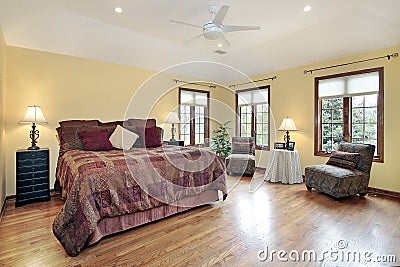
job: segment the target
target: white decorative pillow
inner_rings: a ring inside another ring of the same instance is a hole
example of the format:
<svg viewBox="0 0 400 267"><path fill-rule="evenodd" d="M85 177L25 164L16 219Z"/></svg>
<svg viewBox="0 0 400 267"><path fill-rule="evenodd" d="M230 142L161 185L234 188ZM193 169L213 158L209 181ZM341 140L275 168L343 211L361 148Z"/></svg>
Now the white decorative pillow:
<svg viewBox="0 0 400 267"><path fill-rule="evenodd" d="M124 128L119 125L118 124L116 128L110 137L109 139L114 148L120 149L127 150L131 149L133 145L139 137L139 135Z"/></svg>

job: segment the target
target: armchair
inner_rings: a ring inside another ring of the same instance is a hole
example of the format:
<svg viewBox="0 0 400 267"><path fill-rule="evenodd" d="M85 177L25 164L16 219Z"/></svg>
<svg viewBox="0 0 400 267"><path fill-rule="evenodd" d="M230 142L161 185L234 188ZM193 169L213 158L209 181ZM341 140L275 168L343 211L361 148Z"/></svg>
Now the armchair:
<svg viewBox="0 0 400 267"><path fill-rule="evenodd" d="M255 146L253 137L232 137L232 154L227 157L225 161L227 174L229 175L233 174L238 175L247 175L252 176L255 171Z"/></svg>
<svg viewBox="0 0 400 267"><path fill-rule="evenodd" d="M305 168L305 183L308 190L310 191L314 188L333 197L336 200L342 197L350 196L358 194L361 196L365 196L367 192L373 158L375 147L374 145L362 144L357 144L342 142L338 147L338 151L354 153L359 153L359 157L358 162L356 162L353 170L332 165L325 164L310 166Z"/></svg>

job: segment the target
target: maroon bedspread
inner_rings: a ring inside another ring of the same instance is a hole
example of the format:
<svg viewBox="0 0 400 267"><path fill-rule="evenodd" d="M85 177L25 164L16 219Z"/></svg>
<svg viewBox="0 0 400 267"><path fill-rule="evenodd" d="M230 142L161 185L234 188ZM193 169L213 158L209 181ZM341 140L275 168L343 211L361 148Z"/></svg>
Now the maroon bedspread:
<svg viewBox="0 0 400 267"><path fill-rule="evenodd" d="M225 194L227 193L223 162L212 153L205 150L173 146L165 146L156 148L137 148L127 151L116 150L108 151L92 151L72 150L65 153L59 158L57 168L57 178L62 188L62 196L66 203L53 222L53 232L65 249L68 255L75 256L84 248L88 238L102 218L113 217L159 206L165 203L173 203L188 196L192 196L209 189L220 190Z"/></svg>

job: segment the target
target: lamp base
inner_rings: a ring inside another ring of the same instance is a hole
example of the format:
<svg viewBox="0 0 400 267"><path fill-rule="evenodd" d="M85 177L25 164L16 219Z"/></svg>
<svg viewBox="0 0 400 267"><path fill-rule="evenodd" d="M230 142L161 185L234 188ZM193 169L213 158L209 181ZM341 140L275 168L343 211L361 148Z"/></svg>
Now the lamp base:
<svg viewBox="0 0 400 267"><path fill-rule="evenodd" d="M27 148L29 150L38 150L41 148L35 145Z"/></svg>

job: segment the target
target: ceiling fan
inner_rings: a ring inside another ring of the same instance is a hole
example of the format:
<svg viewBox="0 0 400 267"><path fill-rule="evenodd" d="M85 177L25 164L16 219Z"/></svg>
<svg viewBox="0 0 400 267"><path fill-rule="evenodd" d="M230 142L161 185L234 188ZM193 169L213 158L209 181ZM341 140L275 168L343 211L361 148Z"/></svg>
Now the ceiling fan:
<svg viewBox="0 0 400 267"><path fill-rule="evenodd" d="M193 37L183 43L187 43L203 36L207 39L212 40L221 39L228 45L230 45L229 41L225 37L224 33L239 31L256 30L260 30L260 26L241 26L223 25L223 21L229 9L229 6L224 5L217 11L217 6L211 5L209 9L210 14L211 12L212 20L206 23L202 26L192 24L171 19L170 22L181 24L197 28L202 28L203 33Z"/></svg>

